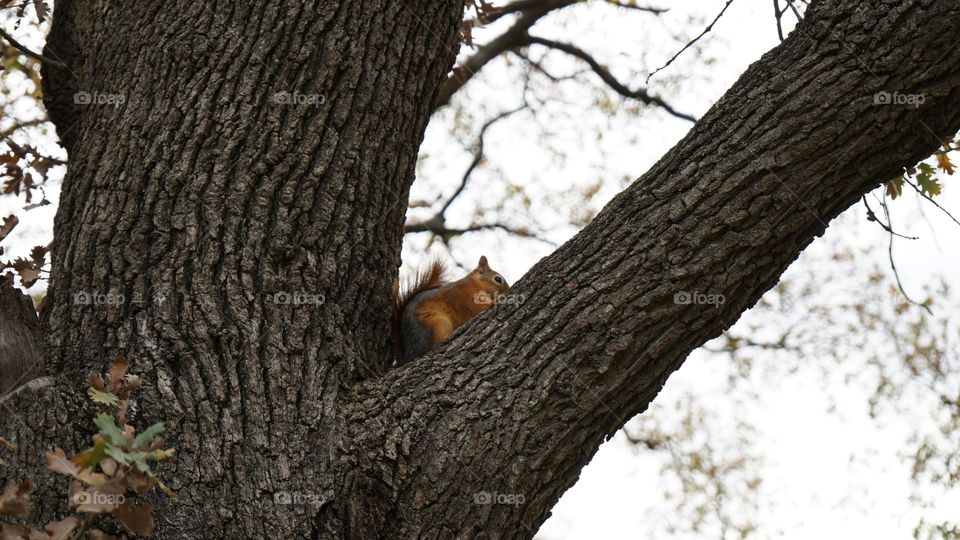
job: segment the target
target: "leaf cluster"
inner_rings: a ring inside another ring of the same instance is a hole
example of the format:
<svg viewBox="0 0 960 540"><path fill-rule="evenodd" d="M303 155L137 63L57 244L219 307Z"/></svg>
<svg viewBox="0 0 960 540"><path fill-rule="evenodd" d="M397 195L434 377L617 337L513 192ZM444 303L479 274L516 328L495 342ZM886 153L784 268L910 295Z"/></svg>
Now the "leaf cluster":
<svg viewBox="0 0 960 540"><path fill-rule="evenodd" d="M0 540L22 540L71 539L105 540L117 538L92 527L97 516L107 514L113 516L131 534L150 537L154 529L153 506L147 503L136 504L134 498L156 486L176 500L174 492L157 477L150 464L174 456L175 450L163 448L165 441L161 434L165 429L164 423L155 423L139 433L126 421L131 395L140 385L140 378L128 372L129 363L122 357L117 357L109 365L106 374L92 373L88 375L88 395L93 402L106 407L111 412L100 412L93 418L97 431L92 437L92 446L70 457L59 447L45 453L47 468L52 472L70 477L68 493L69 506L76 514L40 527L0 522ZM28 480L17 484L8 484L0 494L0 517L25 518L31 514L30 496L34 488ZM9 442L0 437L0 446L10 446Z"/></svg>

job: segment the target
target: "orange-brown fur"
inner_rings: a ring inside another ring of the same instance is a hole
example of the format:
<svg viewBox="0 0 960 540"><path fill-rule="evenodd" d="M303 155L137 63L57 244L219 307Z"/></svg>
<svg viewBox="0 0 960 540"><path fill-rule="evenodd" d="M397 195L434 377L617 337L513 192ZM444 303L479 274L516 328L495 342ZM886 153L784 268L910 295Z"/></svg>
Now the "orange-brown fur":
<svg viewBox="0 0 960 540"><path fill-rule="evenodd" d="M399 289L399 283L395 280L393 288L393 299L391 307L391 334L394 352L398 354L402 353L402 338L401 317L408 304L418 295L423 292L441 287L445 284L446 264L438 258L434 258L429 263L426 268L419 271L412 282L406 284L405 290L401 293Z"/></svg>
<svg viewBox="0 0 960 540"><path fill-rule="evenodd" d="M394 327L398 328L404 360L409 360L425 352L451 335L455 330L492 305L495 300L509 289L509 285L501 275L489 267L486 257L481 257L477 267L461 279L450 283L442 283L443 265L438 261L433 261L426 271L421 272L411 288L397 299L394 311ZM419 330L427 330L430 338L424 343L420 336L413 335ZM409 322L405 328L401 322L405 314ZM420 327L411 327L411 323Z"/></svg>

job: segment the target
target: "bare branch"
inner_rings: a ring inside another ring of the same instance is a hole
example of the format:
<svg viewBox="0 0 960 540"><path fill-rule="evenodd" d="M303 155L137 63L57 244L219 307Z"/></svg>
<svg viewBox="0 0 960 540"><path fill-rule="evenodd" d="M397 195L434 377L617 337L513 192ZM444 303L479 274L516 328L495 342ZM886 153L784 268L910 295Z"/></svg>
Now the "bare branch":
<svg viewBox="0 0 960 540"><path fill-rule="evenodd" d="M9 128L1 132L0 131L0 136L8 136L21 129L37 126L49 122L49 118L44 117L20 122L16 123Z"/></svg>
<svg viewBox="0 0 960 540"><path fill-rule="evenodd" d="M793 0L786 0L787 4L797 18L798 21L802 19L802 15L793 3Z"/></svg>
<svg viewBox="0 0 960 540"><path fill-rule="evenodd" d="M406 225L404 229L405 233L429 232L439 237L446 243L447 238L472 232L476 232L494 230L499 230L524 238L533 239L555 247L557 244L532 232L507 225L499 223L481 224L474 224L464 228L453 228L428 220L428 221Z"/></svg>
<svg viewBox="0 0 960 540"><path fill-rule="evenodd" d="M2 29L0 29L0 35L15 48L27 56L55 68L69 71L66 65L61 62L42 55L31 50L16 40L12 36Z"/></svg>
<svg viewBox="0 0 960 540"><path fill-rule="evenodd" d="M506 15L513 14L521 14L512 26L490 42L478 48L476 53L458 66L457 73L450 75L442 86L433 106L435 110L447 105L454 94L485 66L503 53L530 44L526 39L530 28L549 13L585 0L518 0L498 9L495 15L490 16L485 22L492 22ZM663 106L670 114L695 122L693 117L677 113L657 98L641 97L646 95L644 90L633 92L621 84L613 85L609 81L615 79L607 73L608 83L623 95L643 100L645 103ZM658 8L632 5L618 0L603 0L605 4L659 15L669 10ZM585 52L579 51L583 55L590 57ZM606 70L594 62L602 71Z"/></svg>
<svg viewBox="0 0 960 540"><path fill-rule="evenodd" d="M589 70L582 70L566 75L561 76L555 75L546 70L540 61L533 60L522 50L515 50L510 51L517 56L532 68L532 70L539 72L550 80L555 83L578 78L587 72Z"/></svg>
<svg viewBox="0 0 960 540"><path fill-rule="evenodd" d="M524 12L543 7L546 4L550 2L550 0L518 0L501 7L498 7L496 13L487 18L487 22L493 22L503 17L504 16Z"/></svg>
<svg viewBox="0 0 960 540"><path fill-rule="evenodd" d="M930 202L943 212L953 221L958 225L960 225L960 221L955 217L947 210L921 190L915 184L911 182L908 178L904 177L904 181L909 185L921 196Z"/></svg>
<svg viewBox="0 0 960 540"><path fill-rule="evenodd" d="M670 10L667 8L656 8L645 6L641 6L630 4L616 0L603 0L605 3L622 8L646 12L651 14L658 15L665 13Z"/></svg>
<svg viewBox="0 0 960 540"><path fill-rule="evenodd" d="M36 157L50 162L56 165L66 165L68 162L53 157L44 155L29 147L25 147L20 145L14 141L11 136L5 133L0 133L0 139L13 149L18 154L22 156L28 154L30 154Z"/></svg>
<svg viewBox="0 0 960 540"><path fill-rule="evenodd" d="M472 174L484 159L485 137L489 129L498 122L518 112L525 110L529 107L527 102L518 107L501 113L490 119L483 124L477 138L472 159L464 174L458 187L452 195L437 212L434 216L429 219L416 223L407 224L404 228L405 233L429 232L441 238L445 244L449 237L460 235L470 232L498 229L525 238L532 238L556 247L556 244L528 231L514 228L500 223L472 225L465 228L451 228L446 225L446 212L452 204L464 191L470 179Z"/></svg>
<svg viewBox="0 0 960 540"><path fill-rule="evenodd" d="M891 228L887 228L890 233L888 248L888 256L891 267L893 271L896 282L899 289L909 303L916 305L925 310L928 314L933 315L932 311L927 305L915 301L907 294L902 285L898 270L896 266L893 254L893 244L895 236ZM879 202L884 213L887 223L891 223L890 215L886 199L886 194L883 199Z"/></svg>
<svg viewBox="0 0 960 540"><path fill-rule="evenodd" d="M890 234L898 237L910 240L917 240L919 237L912 237L903 235L895 232L890 225L884 223L878 219L872 209L869 205L865 196L861 198L867 210L867 217L868 221L876 222L879 225Z"/></svg>
<svg viewBox="0 0 960 540"><path fill-rule="evenodd" d="M782 19L786 12L786 8L781 8L780 4L780 0L773 0L774 4L774 11L777 27L778 36L781 42L785 39L782 24ZM798 22L803 18L799 11L794 5L792 0L785 0L787 5L796 17Z"/></svg>
<svg viewBox="0 0 960 540"><path fill-rule="evenodd" d="M664 69L674 62L680 55L707 34L719 20L723 15L729 6L732 4L733 0L727 0L726 4L717 16L699 35L689 42L679 51L662 66L658 68L649 75L646 80L648 82L653 75Z"/></svg>
<svg viewBox="0 0 960 540"><path fill-rule="evenodd" d="M501 15L512 7L521 14L513 25L490 42L478 48L476 53L458 66L461 71L461 76L450 75L442 85L433 106L434 111L448 104L453 95L487 64L506 51L523 44L523 38L527 35L527 31L538 21L551 12L579 2L580 0L523 0L502 8Z"/></svg>
<svg viewBox="0 0 960 540"><path fill-rule="evenodd" d="M543 6L551 0L517 0L505 6L497 8L496 13L487 18L487 22L493 22L507 15L519 13L532 10ZM635 5L617 0L601 0L605 3L613 6L659 15L667 12L670 9ZM582 2L585 0L576 0Z"/></svg>
<svg viewBox="0 0 960 540"><path fill-rule="evenodd" d="M727 341L725 345L720 348L714 348L706 346L700 347L704 350L714 353L726 353L731 355L744 348L797 352L801 351L800 347L792 345L786 343L787 335L783 335L778 341L770 342L764 342L756 341L750 338L739 337L728 334L723 334Z"/></svg>
<svg viewBox="0 0 960 540"><path fill-rule="evenodd" d="M475 146L473 159L464 174L460 184L453 194L440 209L437 215L440 216L441 220L445 217L445 213L450 206L463 191L467 184L471 175L478 165L482 162L484 155L485 136L489 128L498 122L516 113L528 108L528 105L525 103L519 107L503 112L484 123L481 129Z"/></svg>
<svg viewBox="0 0 960 540"><path fill-rule="evenodd" d="M778 36L781 42L784 40L784 36L782 28L782 20L783 12L780 7L779 0L773 0L774 10L777 28Z"/></svg>
<svg viewBox="0 0 960 540"><path fill-rule="evenodd" d="M645 88L633 90L626 86L612 75L608 69L603 66L587 52L571 44L560 42L538 37L527 35L525 41L529 44L537 44L567 53L580 59L587 63L591 68L605 83L622 96L639 100L647 104L657 105L673 116L692 122L696 122L696 118L691 115L677 111L660 97L650 95Z"/></svg>

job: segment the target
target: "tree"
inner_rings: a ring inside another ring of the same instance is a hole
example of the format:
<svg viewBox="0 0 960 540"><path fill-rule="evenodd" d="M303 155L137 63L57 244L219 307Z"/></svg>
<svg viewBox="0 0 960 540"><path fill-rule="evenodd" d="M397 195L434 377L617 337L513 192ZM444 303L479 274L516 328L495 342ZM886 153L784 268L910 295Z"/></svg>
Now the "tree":
<svg viewBox="0 0 960 540"><path fill-rule="evenodd" d="M728 327L765 292L829 221L863 194L930 154L960 127L960 36L953 23L960 8L945 2L827 0L813 3L792 35L750 68L675 148L606 207L581 233L535 266L510 292L518 302L488 311L424 359L392 370L385 328L417 147L456 50L462 3L364 1L286 9L270 4L212 7L194 3L126 10L59 1L45 56L60 59L69 69L44 68L45 103L71 159L55 227L49 292L41 314L50 382L16 393L13 399L49 404L0 421L0 430L22 448L43 448L68 436L81 445L86 410L77 375L96 369L112 354L126 354L145 383L138 416L171 420L179 455L167 476L186 503L159 502L159 533L204 536L435 537L530 536L602 441L647 406L689 352ZM886 94L925 97L915 107L883 103ZM308 494L309 505L272 504L283 493ZM16 473L37 473L36 457L23 452ZM522 505L476 504L494 492ZM59 486L48 482L43 493L54 513ZM88 105L75 103L78 92L102 96ZM686 302L687 295L708 295L723 302ZM81 294L125 301L90 302Z"/></svg>

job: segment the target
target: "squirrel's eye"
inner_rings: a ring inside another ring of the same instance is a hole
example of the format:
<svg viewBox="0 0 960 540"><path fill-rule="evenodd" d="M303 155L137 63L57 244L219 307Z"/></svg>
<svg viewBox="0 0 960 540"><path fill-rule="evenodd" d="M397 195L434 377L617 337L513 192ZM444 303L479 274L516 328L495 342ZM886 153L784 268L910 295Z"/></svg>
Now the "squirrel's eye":
<svg viewBox="0 0 960 540"><path fill-rule="evenodd" d="M500 276L495 276L494 281L498 284L502 284L504 281L502 277Z"/></svg>

